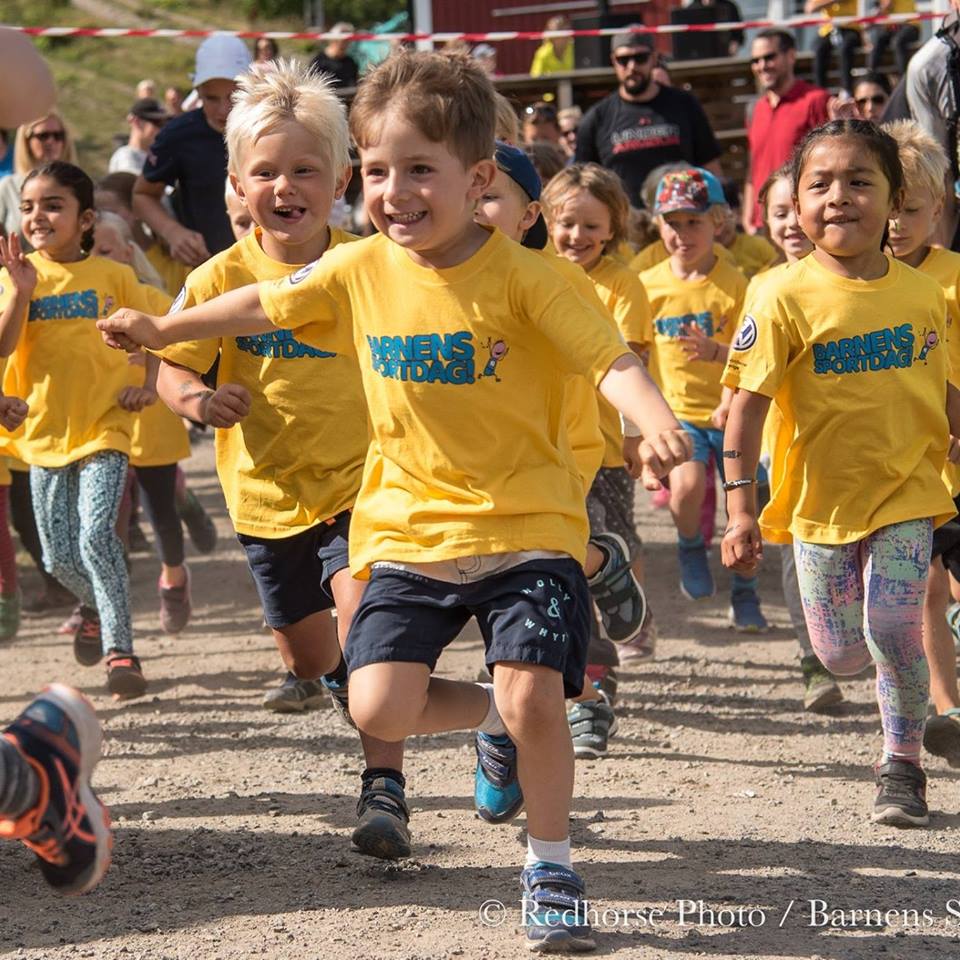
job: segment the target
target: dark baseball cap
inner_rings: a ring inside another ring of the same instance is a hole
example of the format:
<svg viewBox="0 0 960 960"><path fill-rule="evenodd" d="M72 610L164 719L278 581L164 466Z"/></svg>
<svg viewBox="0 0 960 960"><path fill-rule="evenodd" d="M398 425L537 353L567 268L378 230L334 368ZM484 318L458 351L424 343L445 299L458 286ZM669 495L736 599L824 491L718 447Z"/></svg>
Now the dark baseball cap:
<svg viewBox="0 0 960 960"><path fill-rule="evenodd" d="M619 33L615 34L611 39L611 53L619 48L643 48L652 50L654 46L654 38L652 34L642 32L643 24L632 24Z"/></svg>
<svg viewBox="0 0 960 960"><path fill-rule="evenodd" d="M495 160L497 167L514 181L524 192L531 201L540 201L542 182L531 160L523 150L501 141L496 141ZM535 222L527 231L522 241L523 246L533 249L544 249L548 239L547 227L541 213Z"/></svg>
<svg viewBox="0 0 960 960"><path fill-rule="evenodd" d="M130 114L138 119L155 123L162 123L170 119L170 115L162 105L154 98L141 98L136 100L130 110Z"/></svg>

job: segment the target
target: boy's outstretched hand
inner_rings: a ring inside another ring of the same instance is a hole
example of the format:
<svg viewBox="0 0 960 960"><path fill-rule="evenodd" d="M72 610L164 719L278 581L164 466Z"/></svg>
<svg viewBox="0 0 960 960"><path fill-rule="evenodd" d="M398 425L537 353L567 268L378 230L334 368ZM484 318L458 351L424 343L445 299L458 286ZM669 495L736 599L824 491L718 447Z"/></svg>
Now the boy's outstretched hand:
<svg viewBox="0 0 960 960"><path fill-rule="evenodd" d="M755 573L762 558L762 539L757 519L748 513L740 513L730 515L721 546L721 555L724 566L739 574L748 576Z"/></svg>
<svg viewBox="0 0 960 960"><path fill-rule="evenodd" d="M665 430L640 441L635 453L630 453L624 449L628 472L635 478L639 478L647 490L657 490L661 488L660 479L667 476L672 469L689 460L692 455L692 442L686 430L679 428Z"/></svg>
<svg viewBox="0 0 960 960"><path fill-rule="evenodd" d="M239 384L225 383L209 394L201 407L203 422L216 428L230 428L247 416L250 410L251 398L248 390Z"/></svg>
<svg viewBox="0 0 960 960"><path fill-rule="evenodd" d="M28 406L25 401L17 397L5 396L0 396L0 424L9 431L14 431L22 424L28 412Z"/></svg>
<svg viewBox="0 0 960 960"><path fill-rule="evenodd" d="M166 345L160 336L160 330L158 318L127 308L122 308L110 316L96 321L106 344L112 348L132 352L144 347L150 349L161 349Z"/></svg>

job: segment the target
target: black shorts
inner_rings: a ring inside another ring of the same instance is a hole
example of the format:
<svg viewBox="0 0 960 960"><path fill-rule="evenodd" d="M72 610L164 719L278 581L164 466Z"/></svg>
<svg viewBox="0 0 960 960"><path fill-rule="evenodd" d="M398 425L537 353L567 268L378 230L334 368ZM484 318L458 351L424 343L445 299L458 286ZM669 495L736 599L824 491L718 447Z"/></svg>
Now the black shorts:
<svg viewBox="0 0 960 960"><path fill-rule="evenodd" d="M945 568L952 574L954 578L960 581L960 517L955 516L945 524L935 530L933 534L932 561L940 558ZM954 501L956 507L960 510L960 495Z"/></svg>
<svg viewBox="0 0 960 960"><path fill-rule="evenodd" d="M485 660L488 668L501 661L540 664L562 673L566 697L577 697L583 689L592 602L581 566L572 559L543 559L529 561L473 583L458 584L432 579L413 572L376 566L350 627L345 653L349 671L378 662L414 662L427 664L432 672L443 649L457 637L472 615L476 617L485 645Z"/></svg>
<svg viewBox="0 0 960 960"><path fill-rule="evenodd" d="M291 537L276 539L260 538L237 533L237 537L242 546L261 601L265 622L272 628L282 628L298 622L311 614L332 608L334 604L329 582L335 574L348 566L348 543L350 511L343 511L328 522L323 522Z"/></svg>

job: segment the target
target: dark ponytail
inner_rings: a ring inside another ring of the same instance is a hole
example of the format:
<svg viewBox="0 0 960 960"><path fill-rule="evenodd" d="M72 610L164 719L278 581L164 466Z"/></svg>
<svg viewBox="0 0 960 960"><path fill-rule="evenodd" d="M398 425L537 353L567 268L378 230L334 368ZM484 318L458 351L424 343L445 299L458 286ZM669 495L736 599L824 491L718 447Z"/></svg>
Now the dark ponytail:
<svg viewBox="0 0 960 960"><path fill-rule="evenodd" d="M88 210L95 210L94 187L92 179L78 166L62 161L52 161L29 172L24 179L23 186L35 177L48 177L62 187L70 191L77 198L80 215ZM94 227L92 226L83 232L81 240L81 248L84 253L89 253L94 244Z"/></svg>

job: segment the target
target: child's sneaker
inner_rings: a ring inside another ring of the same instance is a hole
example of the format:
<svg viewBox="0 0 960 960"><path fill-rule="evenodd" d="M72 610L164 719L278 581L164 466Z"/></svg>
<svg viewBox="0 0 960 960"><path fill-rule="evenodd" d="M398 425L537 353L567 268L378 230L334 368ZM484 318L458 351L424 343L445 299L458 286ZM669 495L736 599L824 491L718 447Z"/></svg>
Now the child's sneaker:
<svg viewBox="0 0 960 960"><path fill-rule="evenodd" d="M108 689L115 699L122 700L134 699L143 695L146 691L147 683L143 675L139 659L131 653L114 650L109 656L107 662L107 683Z"/></svg>
<svg viewBox="0 0 960 960"><path fill-rule="evenodd" d="M199 553L204 554L212 553L216 546L218 537L215 525L192 490L187 489L178 500L176 506L179 517L187 529L190 540Z"/></svg>
<svg viewBox="0 0 960 960"><path fill-rule="evenodd" d="M951 767L960 767L960 708L950 708L942 714L928 717L924 733L923 746L931 754L945 758Z"/></svg>
<svg viewBox="0 0 960 960"><path fill-rule="evenodd" d="M769 630L769 625L761 610L759 595L753 587L734 587L731 596L731 605L729 611L729 621L732 628L741 633L760 633Z"/></svg>
<svg viewBox="0 0 960 960"><path fill-rule="evenodd" d="M567 713L568 722L570 726L575 756L579 758L597 758L606 754L609 738L615 734L617 727L617 721L613 709L601 692L601 699L571 703Z"/></svg>
<svg viewBox="0 0 960 960"><path fill-rule="evenodd" d="M180 633L189 622L192 610L190 570L184 565L185 579L181 586L165 586L161 578L158 582L158 593L160 601L160 618L162 630L165 634L172 635Z"/></svg>
<svg viewBox="0 0 960 960"><path fill-rule="evenodd" d="M403 785L392 777L377 777L364 781L357 806L358 824L352 835L353 846L361 853L382 859L391 860L409 857L411 853L408 809Z"/></svg>
<svg viewBox="0 0 960 960"><path fill-rule="evenodd" d="M589 919L589 905L585 898L585 887L579 875L570 868L555 864L541 861L523 869L521 876L523 890L522 903L522 914L527 946L531 951L550 953L583 952L595 949L596 945Z"/></svg>
<svg viewBox="0 0 960 960"><path fill-rule="evenodd" d="M73 634L73 642L75 658L80 665L89 666L96 665L103 658L100 619L96 610L86 606L79 606L75 612L76 616Z"/></svg>
<svg viewBox="0 0 960 960"><path fill-rule="evenodd" d="M842 691L834 676L829 672L816 655L812 654L801 659L800 664L804 682L804 709L813 712L821 712L842 702L844 698Z"/></svg>
<svg viewBox="0 0 960 960"><path fill-rule="evenodd" d="M301 712L318 707L327 701L327 691L319 680L302 680L289 672L279 687L268 692L261 703L265 709L276 712L286 713Z"/></svg>
<svg viewBox="0 0 960 960"><path fill-rule="evenodd" d="M590 542L597 546L607 557L606 562L588 581L591 594L600 613L600 629L603 636L615 643L625 643L637 636L641 629L646 612L646 601L643 589L637 580L630 565L629 552L625 541L618 534L604 533L590 537Z"/></svg>
<svg viewBox="0 0 960 960"><path fill-rule="evenodd" d="M678 551L680 567L680 590L688 600L699 600L713 596L715 592L715 586L712 574L710 570L706 546L702 542L692 545L678 544Z"/></svg>
<svg viewBox="0 0 960 960"><path fill-rule="evenodd" d="M348 682L335 680L327 676L322 676L319 682L329 695L334 709L339 717L356 730L356 726L350 714L349 707Z"/></svg>
<svg viewBox="0 0 960 960"><path fill-rule="evenodd" d="M475 806L481 818L490 823L505 823L515 818L523 810L524 802L517 774L517 758L515 745L508 735L493 736L477 731L475 743L478 762L475 773Z"/></svg>
<svg viewBox="0 0 960 960"><path fill-rule="evenodd" d="M91 774L100 757L101 731L92 708L78 692L62 684L53 684L45 689L20 715L4 734L19 750L37 775L39 786L38 805L15 821L0 819L0 838L20 840L34 852L45 880L57 892L68 895L85 893L97 885L109 867L112 842L108 813L90 787Z"/></svg>
<svg viewBox="0 0 960 960"><path fill-rule="evenodd" d="M921 768L910 762L893 760L877 766L875 771L877 791L872 818L874 822L900 827L925 826L929 821L928 807L925 798L926 776Z"/></svg>
<svg viewBox="0 0 960 960"><path fill-rule="evenodd" d="M76 598L56 581L48 575L44 579L41 591L28 597L22 602L21 611L24 616L31 617L43 617L72 606L76 605ZM72 630L66 632L72 634Z"/></svg>
<svg viewBox="0 0 960 960"><path fill-rule="evenodd" d="M640 632L633 640L619 646L617 651L621 664L633 660L637 661L652 660L655 656L656 644L658 637L658 631L651 609L648 604L646 615Z"/></svg>
<svg viewBox="0 0 960 960"><path fill-rule="evenodd" d="M586 670L587 677L590 681L593 687L603 694L609 704L613 706L615 702L618 685L618 672L616 667L604 665L588 663Z"/></svg>
<svg viewBox="0 0 960 960"><path fill-rule="evenodd" d="M20 626L21 598L20 592L18 589L8 594L0 594L0 642L10 641L16 636Z"/></svg>
<svg viewBox="0 0 960 960"><path fill-rule="evenodd" d="M946 620L949 627L954 638L954 645L956 653L960 655L960 602L954 602L946 609Z"/></svg>

